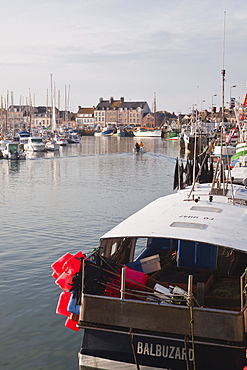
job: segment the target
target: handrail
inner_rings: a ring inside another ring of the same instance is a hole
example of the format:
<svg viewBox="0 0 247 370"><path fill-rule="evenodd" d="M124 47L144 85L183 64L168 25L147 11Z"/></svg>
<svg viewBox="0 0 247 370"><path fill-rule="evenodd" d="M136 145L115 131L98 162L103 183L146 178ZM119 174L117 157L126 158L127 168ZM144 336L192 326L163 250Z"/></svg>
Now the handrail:
<svg viewBox="0 0 247 370"><path fill-rule="evenodd" d="M241 307L240 305L241 311L243 311L244 307L244 302L245 288L244 279L246 276L246 268L245 271L240 277L240 291Z"/></svg>

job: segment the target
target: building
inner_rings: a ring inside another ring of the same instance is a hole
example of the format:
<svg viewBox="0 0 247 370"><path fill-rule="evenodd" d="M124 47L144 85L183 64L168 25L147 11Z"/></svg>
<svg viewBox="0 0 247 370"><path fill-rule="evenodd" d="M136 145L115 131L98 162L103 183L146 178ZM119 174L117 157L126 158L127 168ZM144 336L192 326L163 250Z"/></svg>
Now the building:
<svg viewBox="0 0 247 370"><path fill-rule="evenodd" d="M144 101L137 102L133 101L125 102L123 96L119 100L115 100L112 96L109 100L104 100L100 97L98 105L95 107L94 114L94 122L96 126L106 126L109 124L119 126L126 126L130 125L137 126L142 126L142 119L144 115L150 112L150 109L148 103Z"/></svg>
<svg viewBox="0 0 247 370"><path fill-rule="evenodd" d="M82 108L80 105L78 108L78 111L76 115L76 126L78 130L82 130L89 127L93 127L95 123L94 122L94 107L90 108Z"/></svg>

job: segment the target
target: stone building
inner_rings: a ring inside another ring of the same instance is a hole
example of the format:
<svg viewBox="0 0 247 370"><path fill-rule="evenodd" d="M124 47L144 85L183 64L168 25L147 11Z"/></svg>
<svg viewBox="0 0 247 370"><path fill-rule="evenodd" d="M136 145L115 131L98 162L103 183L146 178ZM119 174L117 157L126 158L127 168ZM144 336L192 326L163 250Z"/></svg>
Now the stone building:
<svg viewBox="0 0 247 370"><path fill-rule="evenodd" d="M131 125L135 126L137 125L142 126L142 120L144 115L150 112L149 104L145 101L132 101L126 102L122 96L119 100L114 100L113 96L109 100L103 100L103 98L100 98L99 102L95 108L94 113L94 122L96 126L106 126L109 124L119 126L127 126Z"/></svg>

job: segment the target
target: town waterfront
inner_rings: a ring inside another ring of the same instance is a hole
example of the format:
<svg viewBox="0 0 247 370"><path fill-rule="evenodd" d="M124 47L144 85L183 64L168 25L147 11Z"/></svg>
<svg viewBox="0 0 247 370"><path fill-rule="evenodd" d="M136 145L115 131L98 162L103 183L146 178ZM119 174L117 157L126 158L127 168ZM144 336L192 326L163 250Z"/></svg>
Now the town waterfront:
<svg viewBox="0 0 247 370"><path fill-rule="evenodd" d="M1 211L1 259L0 278L1 292L0 307L1 319L0 368L7 370L17 369L22 370L40 369L53 370L78 369L77 355L81 339L81 333L72 331L64 327L65 317L55 314L60 288L54 284L50 265L67 251L74 253L80 250L88 252L97 247L100 236L125 218L158 197L172 193L175 159L179 154L179 143L159 138L147 138L142 140L147 153L135 154L131 153L137 138L97 137L83 137L80 144L68 145L57 152L28 154L26 161L16 161L0 160L1 193L0 197Z"/></svg>

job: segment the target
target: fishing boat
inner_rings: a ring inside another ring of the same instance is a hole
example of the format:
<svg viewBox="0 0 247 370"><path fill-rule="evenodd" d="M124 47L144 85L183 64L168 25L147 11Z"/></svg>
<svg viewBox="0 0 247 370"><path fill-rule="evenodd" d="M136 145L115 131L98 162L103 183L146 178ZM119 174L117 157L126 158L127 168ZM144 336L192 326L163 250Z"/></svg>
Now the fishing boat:
<svg viewBox="0 0 247 370"><path fill-rule="evenodd" d="M179 130L174 130L172 131L167 131L165 135L166 140L170 141L174 141L175 139L175 141L180 139L180 134Z"/></svg>
<svg viewBox="0 0 247 370"><path fill-rule="evenodd" d="M139 137L161 137L162 131L161 129L148 129L143 127L139 127L137 130L133 131L134 135L134 136Z"/></svg>
<svg viewBox="0 0 247 370"><path fill-rule="evenodd" d="M223 145L218 142L216 142L216 144L213 149L211 153L211 157L217 159L221 157L228 158L229 158L233 157L236 153L236 146L235 146L224 144Z"/></svg>
<svg viewBox="0 0 247 370"><path fill-rule="evenodd" d="M124 221L101 237L98 248L88 255L79 252L75 255L67 254L52 265L54 277L58 286L63 289L58 304L57 313L67 316L66 326L74 330L84 329L79 358L79 368L88 367L103 369L174 369L178 370L197 369L203 370L223 368L227 370L238 369L242 370L247 364L245 353L246 349L247 306L245 288L247 284L246 270L247 264L246 230L247 214L247 190L244 186L227 184L221 176L224 166L222 158L218 163L212 183L196 183L204 166L204 159L191 187L184 185L180 170L181 166L176 166L175 177L179 192L159 198Z"/></svg>
<svg viewBox="0 0 247 370"><path fill-rule="evenodd" d="M98 248L88 255L79 252L75 255L67 254L53 264L53 274L57 284L63 289L58 304L57 313L67 316L66 326L77 331L83 328L79 362L80 370L83 366L101 369L170 369L179 370L196 369L205 370L212 369L241 370L247 365L245 340L247 323L246 286L247 249L246 244L247 202L247 189L239 185L219 184L219 178L215 177L213 183L195 183L173 194L159 198L124 221L101 237Z"/></svg>
<svg viewBox="0 0 247 370"><path fill-rule="evenodd" d="M237 126L239 131L239 136L238 141L236 145L236 153L231 159L232 161L237 159L247 154L247 94L246 94L242 107L241 114L238 115L238 122Z"/></svg>
<svg viewBox="0 0 247 370"><path fill-rule="evenodd" d="M26 159L26 155L20 147L20 146L19 142L10 142L6 141L2 147L1 151L4 159L17 160L24 160Z"/></svg>
<svg viewBox="0 0 247 370"><path fill-rule="evenodd" d="M241 184L247 186L247 155L243 155L245 156L241 156L236 162L231 170L231 175L233 183Z"/></svg>

